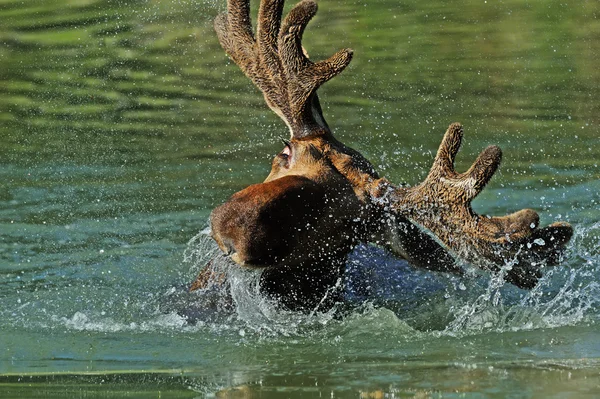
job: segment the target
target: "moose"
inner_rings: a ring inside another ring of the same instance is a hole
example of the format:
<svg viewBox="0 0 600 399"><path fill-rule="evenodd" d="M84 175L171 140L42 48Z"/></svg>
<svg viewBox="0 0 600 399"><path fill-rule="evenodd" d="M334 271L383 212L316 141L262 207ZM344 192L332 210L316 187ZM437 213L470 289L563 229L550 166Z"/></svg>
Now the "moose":
<svg viewBox="0 0 600 399"><path fill-rule="evenodd" d="M282 19L284 0L262 0L259 7L256 34L252 30L249 0L227 0L227 12L216 17L214 25L220 44L231 58L262 92L267 105L285 122L291 134L280 153L273 159L270 173L262 183L254 184L238 192L210 214L211 235L225 255L241 267L261 269L260 292L278 301L285 308L297 310L328 309L342 298L341 284L347 258L357 243L369 243L383 247L417 267L439 272L464 273L459 259L494 273L504 270L506 281L526 290L536 286L544 266L558 264L574 229L566 222L556 222L541 228L538 213L528 208L500 218L476 214L470 204L491 179L501 162L502 152L496 145L486 148L465 173L455 172L454 161L463 139L463 126L458 123L451 124L444 135L428 175L423 182L412 187L396 186L376 172L372 164L359 153L336 139L324 117L317 93L319 87L342 72L352 60L353 50L342 49L324 61L311 62L301 43L306 26L317 12L315 0L302 0ZM208 264L192 284L191 291L222 282L225 277Z"/></svg>

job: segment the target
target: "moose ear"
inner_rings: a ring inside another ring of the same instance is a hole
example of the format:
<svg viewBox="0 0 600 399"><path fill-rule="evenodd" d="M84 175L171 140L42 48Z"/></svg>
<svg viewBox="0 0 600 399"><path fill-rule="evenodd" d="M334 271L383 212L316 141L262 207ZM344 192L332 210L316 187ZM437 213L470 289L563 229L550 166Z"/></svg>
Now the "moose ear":
<svg viewBox="0 0 600 399"><path fill-rule="evenodd" d="M294 250L294 246L300 241L299 236L310 234L325 211L326 192L324 187L305 177L290 175L264 183L252 185L232 196L228 201L211 212L211 225L213 237L222 250L240 265L262 267L278 264Z"/></svg>

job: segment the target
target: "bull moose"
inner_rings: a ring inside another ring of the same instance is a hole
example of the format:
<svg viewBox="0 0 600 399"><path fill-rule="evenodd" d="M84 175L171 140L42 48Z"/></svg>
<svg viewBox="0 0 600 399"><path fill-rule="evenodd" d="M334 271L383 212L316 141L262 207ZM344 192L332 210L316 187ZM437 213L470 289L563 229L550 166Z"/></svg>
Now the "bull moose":
<svg viewBox="0 0 600 399"><path fill-rule="evenodd" d="M341 299L342 291L340 287L348 255L358 243L371 243L383 247L417 267L443 272L462 273L459 259L495 273L508 264L505 279L518 287L529 289L536 285L544 265L557 264L574 231L568 223L557 222L540 229L538 213L528 208L506 216L494 217L476 214L470 204L490 180L499 166L502 154L497 145L486 148L465 173L457 173L454 168L454 161L463 137L463 127L458 123L451 124L444 135L428 175L422 183L411 187L397 187L377 173L372 164L359 153L336 139L323 115L317 92L321 85L341 73L351 61L354 52L344 48L324 61L312 62L301 44L305 28L318 9L315 0L302 0L282 19L284 0L262 0L259 7L256 34L252 30L249 0L228 0L227 12L216 17L214 25L220 43L229 56L263 93L266 103L288 126L292 137L284 142L284 148L272 161L271 171L264 182L252 185L238 192L211 213L211 235L225 255L241 267L262 269L260 288L262 293L277 300L283 307L299 310L326 309ZM191 290L200 289L227 278L212 268L210 263L192 284Z"/></svg>

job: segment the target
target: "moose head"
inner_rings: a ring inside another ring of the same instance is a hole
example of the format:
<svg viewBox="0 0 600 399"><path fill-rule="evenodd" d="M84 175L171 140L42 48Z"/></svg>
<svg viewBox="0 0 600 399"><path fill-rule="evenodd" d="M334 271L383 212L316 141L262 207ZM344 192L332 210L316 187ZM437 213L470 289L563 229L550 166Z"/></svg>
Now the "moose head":
<svg viewBox="0 0 600 399"><path fill-rule="evenodd" d="M282 151L274 157L270 173L263 183L255 184L235 194L211 213L212 236L222 251L240 266L264 269L261 278L261 289L291 309L312 309L319 305L329 306L339 299L341 279L348 254L357 243L367 242L386 247L415 266L438 271L462 273L456 260L460 258L494 272L508 261L513 265L506 275L508 281L522 288L532 288L541 275L540 267L545 264L556 264L572 234L572 227L564 222L540 228L538 214L529 208L504 217L489 217L476 214L470 204L492 177L501 162L501 150L493 145L483 151L467 172L458 174L454 169L454 160L461 144L463 129L459 123L451 124L443 138L428 177L415 187L397 187L378 175L371 163L359 153L336 140L323 115L316 90L324 83L341 73L350 62L353 54L350 49L343 49L324 61L311 62L301 44L302 36L308 23L317 11L316 1L307 0L300 1L282 21L283 0L261 0L256 33L252 30L249 11L249 0L228 0L227 13L217 16L215 27L221 45L232 59L262 92L269 107L284 120L291 134ZM192 289L202 288L209 281L212 272L208 266L193 284Z"/></svg>

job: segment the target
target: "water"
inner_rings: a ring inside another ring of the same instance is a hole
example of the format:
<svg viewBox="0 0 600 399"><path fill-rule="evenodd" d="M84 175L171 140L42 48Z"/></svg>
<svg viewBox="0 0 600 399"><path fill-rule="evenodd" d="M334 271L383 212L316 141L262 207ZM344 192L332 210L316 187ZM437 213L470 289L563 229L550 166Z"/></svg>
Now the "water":
<svg viewBox="0 0 600 399"><path fill-rule="evenodd" d="M212 1L53 1L39 2L4 1L0 6L0 135L0 395L8 397L154 396L177 397L228 396L295 397L597 397L600 393L600 195L599 62L600 6L595 2L481 2L321 1L321 10L305 35L305 45L314 58L324 58L340 47L353 47L356 56L348 70L320 90L325 112L339 139L361 151L391 181L414 184L424 177L447 124L457 120L465 124L465 144L456 166L463 171L483 147L497 143L504 151L503 167L474 205L480 213L503 214L528 206L540 211L543 223L566 219L577 229L562 267L553 268L532 292L522 291L479 271L460 278L415 270L375 248L358 247L349 262L348 305L338 313L305 315L279 311L255 293L255 276L237 271L232 277L233 306L222 303L222 291L207 297L184 290L216 248L203 232L210 211L235 191L264 178L287 128L264 105L260 94L221 52L210 24L224 3ZM353 282L366 280L372 284L369 292L355 292Z"/></svg>

